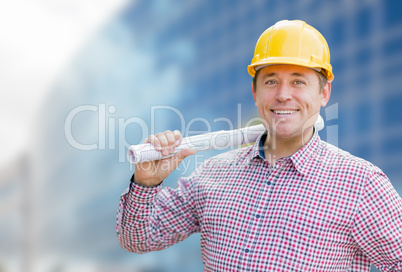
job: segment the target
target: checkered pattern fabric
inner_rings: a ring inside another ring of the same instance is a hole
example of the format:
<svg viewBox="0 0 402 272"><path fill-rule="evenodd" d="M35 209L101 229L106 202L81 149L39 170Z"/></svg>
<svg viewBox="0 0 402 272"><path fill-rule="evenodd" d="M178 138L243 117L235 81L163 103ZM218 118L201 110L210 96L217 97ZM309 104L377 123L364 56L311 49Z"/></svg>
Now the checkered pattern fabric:
<svg viewBox="0 0 402 272"><path fill-rule="evenodd" d="M127 250L140 253L167 248L194 233L201 233L201 252L205 271L369 271L371 262L383 271L402 271L402 201L383 172L372 164L326 143L315 133L312 140L291 157L278 159L274 167L259 153L261 137L255 145L224 153L206 161L188 177L179 179L177 189L165 188L158 186L150 188L143 187L133 182L121 197L117 217L117 234L121 246Z"/></svg>

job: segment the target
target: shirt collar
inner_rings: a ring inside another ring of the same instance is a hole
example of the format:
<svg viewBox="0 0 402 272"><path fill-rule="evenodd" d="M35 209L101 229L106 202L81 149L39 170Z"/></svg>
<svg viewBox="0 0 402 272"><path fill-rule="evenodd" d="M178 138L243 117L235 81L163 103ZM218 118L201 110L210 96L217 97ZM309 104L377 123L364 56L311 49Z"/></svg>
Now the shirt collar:
<svg viewBox="0 0 402 272"><path fill-rule="evenodd" d="M317 130L314 129L314 133L313 136L308 143L301 148L295 153L289 157L288 157L291 161L296 169L296 170L305 175L309 173L309 166L306 160L312 159L317 152L321 140L319 136ZM267 131L266 131L258 137L253 147L252 154L252 159L258 158L264 160L265 160L265 155L263 147L265 141L267 136Z"/></svg>
<svg viewBox="0 0 402 272"><path fill-rule="evenodd" d="M311 170L311 163L307 162L314 160L318 151L319 146L321 141L317 130L314 129L314 132L313 136L308 143L291 156L290 157L291 160L296 169L301 173L305 175L309 174Z"/></svg>
<svg viewBox="0 0 402 272"><path fill-rule="evenodd" d="M257 139L253 147L251 157L252 159L259 158L264 160L265 159L265 155L263 147L263 145L267 136L267 131L266 131L260 135Z"/></svg>

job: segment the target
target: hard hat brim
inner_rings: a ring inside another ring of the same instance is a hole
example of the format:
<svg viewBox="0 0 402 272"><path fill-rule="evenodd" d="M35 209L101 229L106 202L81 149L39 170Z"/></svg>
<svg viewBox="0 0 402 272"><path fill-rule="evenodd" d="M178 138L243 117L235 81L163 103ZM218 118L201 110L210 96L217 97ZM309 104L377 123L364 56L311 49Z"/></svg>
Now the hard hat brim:
<svg viewBox="0 0 402 272"><path fill-rule="evenodd" d="M333 73L331 72L332 68L328 63L328 67L322 67L322 65L320 65L312 61L307 62L300 59L291 58L285 57L278 57L274 58L270 57L269 59L263 59L249 65L248 68L248 72L253 78L255 75L256 71L255 69L257 66L264 65L286 64L295 65L301 66L309 68L320 68L323 70L322 72L330 82L333 81L334 77Z"/></svg>

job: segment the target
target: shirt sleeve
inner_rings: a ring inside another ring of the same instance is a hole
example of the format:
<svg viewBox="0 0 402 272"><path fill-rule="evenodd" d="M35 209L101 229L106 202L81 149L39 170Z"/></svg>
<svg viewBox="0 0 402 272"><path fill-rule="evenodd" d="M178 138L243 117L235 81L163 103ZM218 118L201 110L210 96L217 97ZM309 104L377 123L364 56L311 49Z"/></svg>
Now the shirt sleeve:
<svg viewBox="0 0 402 272"><path fill-rule="evenodd" d="M379 270L384 271L402 271L402 200L391 184L388 178L381 172L376 172L370 174L364 189L358 213L355 222L353 233L355 239L364 253Z"/></svg>
<svg viewBox="0 0 402 272"><path fill-rule="evenodd" d="M155 187L145 187L134 182L131 182L130 186L121 196L118 208L116 229L119 242L121 247L131 252L142 253L163 249L183 240L192 234L199 231L199 226L196 212L193 201L192 192L189 179L185 178L180 178L178 182L178 187L174 190L168 187L162 189L162 184Z"/></svg>

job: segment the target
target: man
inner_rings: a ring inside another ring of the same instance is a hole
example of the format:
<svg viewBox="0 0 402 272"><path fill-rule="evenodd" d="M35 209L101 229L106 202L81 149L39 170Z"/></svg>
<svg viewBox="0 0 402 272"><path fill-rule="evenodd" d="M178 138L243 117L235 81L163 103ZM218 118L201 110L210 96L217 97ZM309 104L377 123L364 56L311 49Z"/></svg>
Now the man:
<svg viewBox="0 0 402 272"><path fill-rule="evenodd" d="M197 232L201 233L201 251L205 271L369 271L371 262L384 271L402 271L402 201L383 172L374 165L321 141L313 126L321 107L326 105L330 96L333 77L328 46L323 36L314 28L301 21L280 21L263 33L257 43L254 57L247 70L253 78L252 93L260 116L267 130L253 146L230 151L207 160L188 177L178 179L178 189L161 188L161 184L186 156L194 154L195 150L182 150L171 158L136 165L130 186L122 196L119 206L117 225L118 236L121 246L127 250L139 253L163 249ZM164 155L174 152L181 140L180 132L167 132L148 137L146 141L151 143Z"/></svg>

